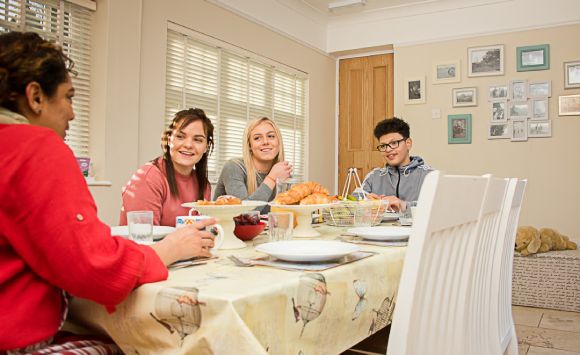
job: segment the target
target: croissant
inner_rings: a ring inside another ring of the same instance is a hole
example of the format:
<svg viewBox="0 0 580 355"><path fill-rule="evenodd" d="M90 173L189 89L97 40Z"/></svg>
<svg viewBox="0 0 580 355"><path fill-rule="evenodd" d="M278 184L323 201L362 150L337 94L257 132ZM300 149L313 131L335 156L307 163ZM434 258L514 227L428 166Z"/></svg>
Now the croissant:
<svg viewBox="0 0 580 355"><path fill-rule="evenodd" d="M315 193L308 196L300 201L300 205L322 204L326 204L331 202L331 198L326 194L319 193Z"/></svg>
<svg viewBox="0 0 580 355"><path fill-rule="evenodd" d="M315 182L307 182L306 184L308 185L310 189L312 194L318 193L328 195L329 193L329 191L323 186Z"/></svg>
<svg viewBox="0 0 580 355"><path fill-rule="evenodd" d="M199 205L238 205L242 204L242 200L234 196L228 195L222 195L215 200L217 201L212 201L198 200L197 203Z"/></svg>
<svg viewBox="0 0 580 355"><path fill-rule="evenodd" d="M290 190L285 192L280 193L275 197L274 201L276 204L287 205L294 204L298 202L300 200L295 199L294 197L290 196Z"/></svg>

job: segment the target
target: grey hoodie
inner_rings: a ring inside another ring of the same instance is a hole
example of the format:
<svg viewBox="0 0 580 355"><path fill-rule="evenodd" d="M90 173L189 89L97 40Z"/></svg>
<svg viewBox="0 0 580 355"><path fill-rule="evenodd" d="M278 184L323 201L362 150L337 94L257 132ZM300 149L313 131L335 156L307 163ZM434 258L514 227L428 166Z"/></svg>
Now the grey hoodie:
<svg viewBox="0 0 580 355"><path fill-rule="evenodd" d="M362 184L363 190L370 193L374 193L378 195L397 196L397 184L400 178L399 187L399 192L398 196L401 200L408 201L414 201L418 200L420 190L425 176L433 169L426 165L421 157L417 156L412 156L411 161L408 165L399 167L389 166L381 168L376 168L369 173L365 178Z"/></svg>

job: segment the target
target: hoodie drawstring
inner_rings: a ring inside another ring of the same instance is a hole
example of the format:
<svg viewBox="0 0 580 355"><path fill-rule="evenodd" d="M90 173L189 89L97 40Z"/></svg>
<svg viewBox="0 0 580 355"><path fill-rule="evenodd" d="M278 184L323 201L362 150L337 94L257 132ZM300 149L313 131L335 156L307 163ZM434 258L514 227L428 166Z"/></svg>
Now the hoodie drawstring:
<svg viewBox="0 0 580 355"><path fill-rule="evenodd" d="M396 189L396 197L399 198L399 187L401 176L400 170L397 166L398 178Z"/></svg>

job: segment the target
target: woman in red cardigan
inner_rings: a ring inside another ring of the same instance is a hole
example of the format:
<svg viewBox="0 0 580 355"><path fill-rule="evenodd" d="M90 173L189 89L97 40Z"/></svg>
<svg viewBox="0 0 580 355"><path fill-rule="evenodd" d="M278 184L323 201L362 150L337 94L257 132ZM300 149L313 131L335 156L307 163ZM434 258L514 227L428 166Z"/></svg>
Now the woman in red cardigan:
<svg viewBox="0 0 580 355"><path fill-rule="evenodd" d="M63 338L59 331L67 310L66 294L89 299L108 307L111 311L137 286L166 279L168 275L166 266L178 260L198 256L209 256L208 248L213 247L213 235L200 229L216 222L211 220L177 230L153 246L138 245L131 241L111 235L109 227L98 219L96 207L72 152L63 141L70 121L74 119L72 104L74 92L70 76L73 64L60 48L33 33L12 32L0 36L0 165L2 169L0 182L0 352L13 350L25 352L53 346L53 352L74 346L70 344L54 347ZM102 345L109 352L115 352L114 344Z"/></svg>

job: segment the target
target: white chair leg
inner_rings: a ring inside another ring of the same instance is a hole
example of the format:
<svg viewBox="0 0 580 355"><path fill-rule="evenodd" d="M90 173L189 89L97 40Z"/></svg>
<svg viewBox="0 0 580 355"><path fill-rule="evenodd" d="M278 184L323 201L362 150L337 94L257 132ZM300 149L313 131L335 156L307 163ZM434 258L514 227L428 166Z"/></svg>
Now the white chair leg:
<svg viewBox="0 0 580 355"><path fill-rule="evenodd" d="M512 336L510 341L506 350L507 355L518 355L518 344L515 328L512 328Z"/></svg>

